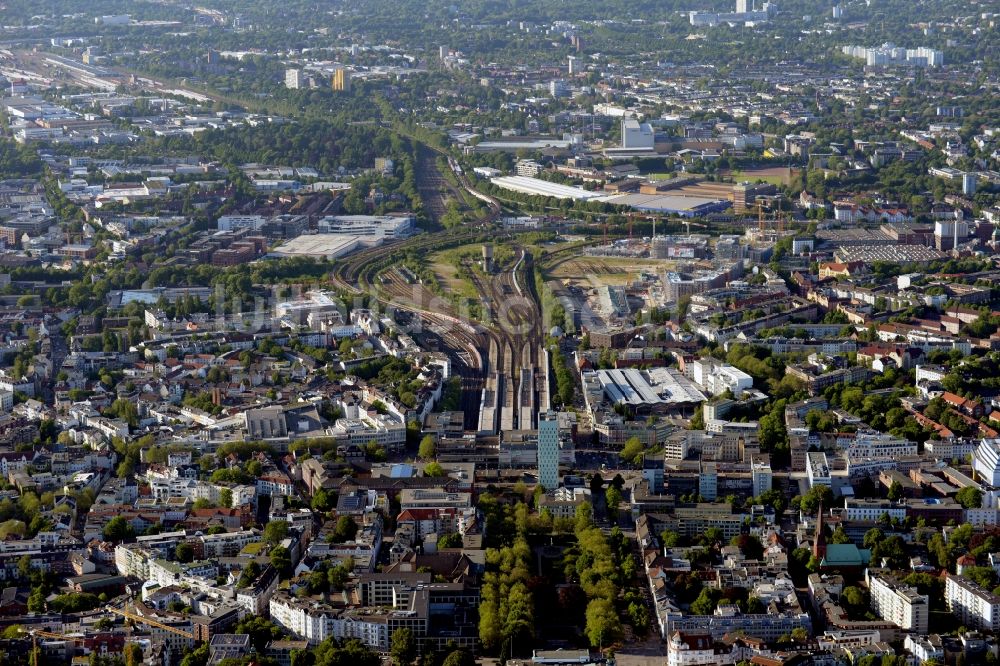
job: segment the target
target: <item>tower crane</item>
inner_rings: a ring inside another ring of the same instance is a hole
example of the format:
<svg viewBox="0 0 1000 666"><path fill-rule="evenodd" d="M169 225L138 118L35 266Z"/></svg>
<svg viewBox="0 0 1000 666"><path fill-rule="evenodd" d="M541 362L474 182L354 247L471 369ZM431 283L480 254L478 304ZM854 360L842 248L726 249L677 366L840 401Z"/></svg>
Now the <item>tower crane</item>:
<svg viewBox="0 0 1000 666"><path fill-rule="evenodd" d="M171 626L143 616L113 606L109 606L105 608L111 612L137 623L143 624L163 630L192 640L196 640L195 635L191 632Z"/></svg>

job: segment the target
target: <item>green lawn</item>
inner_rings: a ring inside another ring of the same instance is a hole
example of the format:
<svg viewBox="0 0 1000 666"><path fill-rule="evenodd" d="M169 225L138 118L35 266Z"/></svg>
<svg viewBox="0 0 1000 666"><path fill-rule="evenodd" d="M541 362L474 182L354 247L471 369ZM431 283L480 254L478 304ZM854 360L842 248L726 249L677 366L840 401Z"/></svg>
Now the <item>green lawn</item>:
<svg viewBox="0 0 1000 666"><path fill-rule="evenodd" d="M756 182L761 181L779 186L783 185L785 181L785 177L781 175L775 175L771 174L739 171L733 171L730 175L735 182L745 181Z"/></svg>

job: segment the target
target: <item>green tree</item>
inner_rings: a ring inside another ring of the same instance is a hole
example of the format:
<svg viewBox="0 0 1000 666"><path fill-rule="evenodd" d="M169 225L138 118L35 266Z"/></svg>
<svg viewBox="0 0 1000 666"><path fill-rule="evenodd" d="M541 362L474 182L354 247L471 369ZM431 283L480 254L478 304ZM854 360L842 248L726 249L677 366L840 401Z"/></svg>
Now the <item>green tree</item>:
<svg viewBox="0 0 1000 666"><path fill-rule="evenodd" d="M456 532L441 535L438 539L437 544L437 549L461 548L463 545L462 535Z"/></svg>
<svg viewBox="0 0 1000 666"><path fill-rule="evenodd" d="M268 619L258 616L250 616L245 619L236 626L235 633L249 635L252 647L260 654L264 653L269 642L283 638L284 634L282 630Z"/></svg>
<svg viewBox="0 0 1000 666"><path fill-rule="evenodd" d="M358 526L352 517L348 516L340 516L335 526L331 536L335 543L341 543L353 540L357 534Z"/></svg>
<svg viewBox="0 0 1000 666"><path fill-rule="evenodd" d="M841 596L842 603L849 616L853 618L858 618L863 616L867 609L868 605L866 596L863 590L855 586L848 586L843 589Z"/></svg>
<svg viewBox="0 0 1000 666"><path fill-rule="evenodd" d="M419 457L425 460L430 460L434 459L436 451L435 446L435 441L433 435L425 435L420 442L418 452Z"/></svg>
<svg viewBox="0 0 1000 666"><path fill-rule="evenodd" d="M808 514L815 514L821 504L828 508L832 506L833 502L833 494L830 487L822 484L818 484L810 488L805 495L801 497L800 508L803 513Z"/></svg>
<svg viewBox="0 0 1000 666"><path fill-rule="evenodd" d="M610 486L606 491L605 496L610 519L615 522L617 522L618 510L623 498L621 491L616 486Z"/></svg>
<svg viewBox="0 0 1000 666"><path fill-rule="evenodd" d="M638 437L632 437L626 441L624 446L620 454L622 460L635 465L641 464L644 448L642 443Z"/></svg>
<svg viewBox="0 0 1000 666"><path fill-rule="evenodd" d="M830 543L837 544L846 544L852 542L845 531L842 525L838 525L831 536Z"/></svg>
<svg viewBox="0 0 1000 666"><path fill-rule="evenodd" d="M885 536L882 530L876 527L867 531L863 539L863 545L865 549L870 549L883 540Z"/></svg>
<svg viewBox="0 0 1000 666"><path fill-rule="evenodd" d="M722 593L719 589L706 587L701 589L700 594L690 606L690 612L694 615L712 615L714 612Z"/></svg>
<svg viewBox="0 0 1000 666"><path fill-rule="evenodd" d="M75 593L59 595L50 599L48 603L50 609L60 613L74 613L92 610L100 605L101 602L97 595L89 593Z"/></svg>
<svg viewBox="0 0 1000 666"><path fill-rule="evenodd" d="M474 656L469 652L462 649L452 651L452 652L447 655L441 665L442 666L476 666L476 661Z"/></svg>
<svg viewBox="0 0 1000 666"><path fill-rule="evenodd" d="M124 648L124 662L125 666L142 666L143 660L143 652L141 647L136 642L128 642Z"/></svg>
<svg viewBox="0 0 1000 666"><path fill-rule="evenodd" d="M45 589L41 586L35 586L29 595L27 604L29 613L44 613L46 609L46 594Z"/></svg>
<svg viewBox="0 0 1000 666"><path fill-rule="evenodd" d="M391 640L391 646L390 653L393 659L395 666L409 666L415 659L417 654L416 643L413 633L409 628L401 628L393 632Z"/></svg>
<svg viewBox="0 0 1000 666"><path fill-rule="evenodd" d="M290 577L292 572L292 565L289 550L283 546L275 546L270 552L270 561L271 565L278 573L280 578L284 580Z"/></svg>
<svg viewBox="0 0 1000 666"><path fill-rule="evenodd" d="M195 552L192 544L185 542L180 542L175 548L175 559L180 562L185 563L191 562L194 558Z"/></svg>
<svg viewBox="0 0 1000 666"><path fill-rule="evenodd" d="M990 590L997 586L997 575L993 567L977 566L963 568L962 576L974 582L984 588Z"/></svg>
<svg viewBox="0 0 1000 666"><path fill-rule="evenodd" d="M701 545L708 547L712 547L716 544L724 544L725 536L721 528L714 527L710 527L700 536L698 540Z"/></svg>
<svg viewBox="0 0 1000 666"><path fill-rule="evenodd" d="M20 578L25 581L30 581L34 569L30 555L26 554L19 558L17 564L17 570Z"/></svg>
<svg viewBox="0 0 1000 666"><path fill-rule="evenodd" d="M271 545L277 545L287 537L289 529L289 523L286 521L269 521L265 526L262 535L265 542Z"/></svg>
<svg viewBox="0 0 1000 666"><path fill-rule="evenodd" d="M959 490L955 497L958 502L966 509L976 509L982 506L983 493L977 488L973 486L968 486Z"/></svg>
<svg viewBox="0 0 1000 666"><path fill-rule="evenodd" d="M585 633L592 646L599 647L615 642L620 638L622 629L617 612L611 600L603 598L595 598L588 603L585 615L586 619Z"/></svg>
<svg viewBox="0 0 1000 666"><path fill-rule="evenodd" d="M134 530L131 524L122 516L114 516L105 525L103 531L104 541L117 543L134 537Z"/></svg>
<svg viewBox="0 0 1000 666"><path fill-rule="evenodd" d="M314 511L321 512L325 512L333 509L334 503L330 495L325 489L319 488L314 494L311 501L311 506Z"/></svg>
<svg viewBox="0 0 1000 666"><path fill-rule="evenodd" d="M443 466L436 462L431 462L424 466L424 475L428 477L445 477L447 474Z"/></svg>

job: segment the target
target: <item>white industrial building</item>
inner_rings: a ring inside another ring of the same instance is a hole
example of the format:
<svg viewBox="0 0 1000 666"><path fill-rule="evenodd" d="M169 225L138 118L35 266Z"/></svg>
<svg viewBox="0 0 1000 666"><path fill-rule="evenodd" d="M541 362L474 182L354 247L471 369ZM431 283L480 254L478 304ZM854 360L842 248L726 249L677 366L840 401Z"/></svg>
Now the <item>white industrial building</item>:
<svg viewBox="0 0 1000 666"><path fill-rule="evenodd" d="M588 407L593 410L605 399L614 404L634 409L661 409L676 405L702 403L707 398L692 382L675 369L669 368L652 368L645 371L631 368L621 369L586 371L582 375Z"/></svg>
<svg viewBox="0 0 1000 666"><path fill-rule="evenodd" d="M651 125L647 123L641 123L637 120L633 118L623 118L621 122L622 148L632 150L652 150L654 147L654 131Z"/></svg>
<svg viewBox="0 0 1000 666"><path fill-rule="evenodd" d="M720 395L729 389L738 399L746 391L753 387L753 378L748 374L729 364L720 362L712 358L704 358L691 363L692 380L713 396Z"/></svg>
<svg viewBox="0 0 1000 666"><path fill-rule="evenodd" d="M525 176L507 176L490 179L492 183L502 188L530 195L543 196L561 199L586 200L601 200L607 197L606 193L590 191L582 188L568 186L539 179Z"/></svg>
<svg viewBox="0 0 1000 666"><path fill-rule="evenodd" d="M323 291L308 291L300 298L281 302L276 305L276 316L280 318L287 318L299 323L303 321L311 314L320 315L338 313L343 309L343 304L336 300L330 293Z"/></svg>

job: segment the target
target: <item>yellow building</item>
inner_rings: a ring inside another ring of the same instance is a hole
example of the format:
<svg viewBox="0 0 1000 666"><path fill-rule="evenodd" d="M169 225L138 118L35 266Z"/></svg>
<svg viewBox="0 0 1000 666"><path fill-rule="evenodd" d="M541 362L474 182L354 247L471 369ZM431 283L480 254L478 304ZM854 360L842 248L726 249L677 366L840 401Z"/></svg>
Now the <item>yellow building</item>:
<svg viewBox="0 0 1000 666"><path fill-rule="evenodd" d="M335 70L331 78L331 84L334 91L348 92L350 89L351 76L349 71L342 67Z"/></svg>

